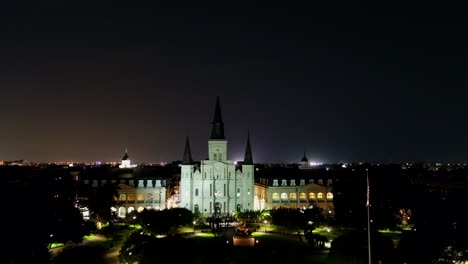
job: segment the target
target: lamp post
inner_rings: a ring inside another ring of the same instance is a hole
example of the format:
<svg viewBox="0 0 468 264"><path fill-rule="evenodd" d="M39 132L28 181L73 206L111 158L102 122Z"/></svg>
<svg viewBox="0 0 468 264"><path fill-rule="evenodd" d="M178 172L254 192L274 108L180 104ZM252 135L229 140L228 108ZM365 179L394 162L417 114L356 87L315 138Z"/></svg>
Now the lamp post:
<svg viewBox="0 0 468 264"><path fill-rule="evenodd" d="M367 200L366 204L367 210L367 224L368 242L368 263L371 264L372 259L371 256L371 232L370 227L371 229L370 222L370 188L369 181L368 170L366 167L366 171L367 189Z"/></svg>
<svg viewBox="0 0 468 264"><path fill-rule="evenodd" d="M264 231L266 234L266 227L268 223L268 221L266 220L264 220Z"/></svg>
<svg viewBox="0 0 468 264"><path fill-rule="evenodd" d="M193 231L195 234L195 229L196 221L193 221Z"/></svg>

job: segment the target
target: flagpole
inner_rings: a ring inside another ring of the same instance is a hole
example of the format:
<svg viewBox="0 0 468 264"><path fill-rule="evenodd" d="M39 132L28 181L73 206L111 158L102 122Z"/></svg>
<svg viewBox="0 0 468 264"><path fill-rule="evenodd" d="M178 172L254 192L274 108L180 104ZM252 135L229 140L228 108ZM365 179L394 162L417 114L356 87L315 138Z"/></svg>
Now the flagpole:
<svg viewBox="0 0 468 264"><path fill-rule="evenodd" d="M367 190L367 201L366 205L367 209L367 222L368 240L368 264L371 264L371 243L370 239L371 235L370 228L370 192L369 181L368 170L366 167Z"/></svg>

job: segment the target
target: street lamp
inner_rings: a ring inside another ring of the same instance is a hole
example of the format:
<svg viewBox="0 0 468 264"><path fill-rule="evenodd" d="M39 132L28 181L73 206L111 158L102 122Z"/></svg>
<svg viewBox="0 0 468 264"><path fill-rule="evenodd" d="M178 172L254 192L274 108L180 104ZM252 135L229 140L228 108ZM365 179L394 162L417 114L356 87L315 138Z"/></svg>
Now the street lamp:
<svg viewBox="0 0 468 264"><path fill-rule="evenodd" d="M268 222L267 220L264 220L264 225L265 223L264 227L264 231L266 234L266 226Z"/></svg>
<svg viewBox="0 0 468 264"><path fill-rule="evenodd" d="M195 229L196 221L193 221L193 231L195 234Z"/></svg>

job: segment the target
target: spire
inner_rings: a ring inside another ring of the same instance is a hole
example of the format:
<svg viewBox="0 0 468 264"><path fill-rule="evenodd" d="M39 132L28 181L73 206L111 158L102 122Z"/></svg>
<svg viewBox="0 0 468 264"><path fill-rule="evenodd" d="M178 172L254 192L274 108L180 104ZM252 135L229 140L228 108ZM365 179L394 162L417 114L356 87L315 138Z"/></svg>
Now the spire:
<svg viewBox="0 0 468 264"><path fill-rule="evenodd" d="M212 128L211 135L210 139L225 139L224 132L224 124L222 120L221 110L219 100L219 96L217 96L216 104L215 109L214 116L212 124Z"/></svg>
<svg viewBox="0 0 468 264"><path fill-rule="evenodd" d="M308 162L308 160L306 156L305 151L304 154L301 160L301 162Z"/></svg>
<svg viewBox="0 0 468 264"><path fill-rule="evenodd" d="M246 147L244 159L244 163L242 164L249 165L253 165L252 150L251 152L250 136L248 132L248 134Z"/></svg>
<svg viewBox="0 0 468 264"><path fill-rule="evenodd" d="M125 154L122 159L123 160L128 160L129 159L128 152L127 148L125 148Z"/></svg>
<svg viewBox="0 0 468 264"><path fill-rule="evenodd" d="M184 153L183 160L182 164L185 165L190 165L192 164L192 160L190 147L188 135L186 138L185 148Z"/></svg>

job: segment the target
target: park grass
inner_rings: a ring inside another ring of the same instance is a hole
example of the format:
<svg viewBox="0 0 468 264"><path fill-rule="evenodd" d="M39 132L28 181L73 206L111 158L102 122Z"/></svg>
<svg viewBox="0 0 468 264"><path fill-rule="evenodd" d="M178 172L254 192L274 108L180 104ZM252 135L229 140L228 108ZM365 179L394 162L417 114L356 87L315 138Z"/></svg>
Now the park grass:
<svg viewBox="0 0 468 264"><path fill-rule="evenodd" d="M63 243L53 243L49 244L49 249L53 249L57 248L62 247L66 244Z"/></svg>

